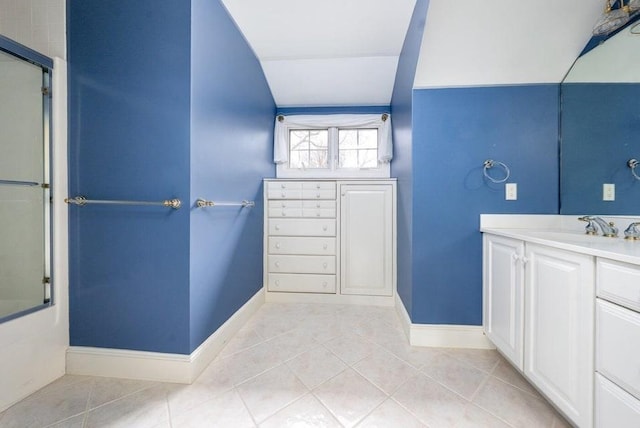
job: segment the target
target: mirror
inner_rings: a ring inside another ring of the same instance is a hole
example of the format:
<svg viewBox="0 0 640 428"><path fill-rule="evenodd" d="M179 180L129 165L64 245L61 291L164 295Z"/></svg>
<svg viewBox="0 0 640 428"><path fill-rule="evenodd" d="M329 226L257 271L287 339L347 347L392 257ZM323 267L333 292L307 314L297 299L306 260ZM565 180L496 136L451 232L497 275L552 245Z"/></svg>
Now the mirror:
<svg viewBox="0 0 640 428"><path fill-rule="evenodd" d="M561 154L560 158L561 194L561 214L585 214L640 215L640 181L635 178L627 163L631 159L640 159L640 21L629 26L582 56L577 60L561 85ZM603 201L603 184L615 184L615 201ZM640 167L635 172L640 173Z"/></svg>
<svg viewBox="0 0 640 428"><path fill-rule="evenodd" d="M51 68L27 59L31 51L3 37L0 41L0 322L51 305L50 284L50 237L49 136L50 96L43 88L49 88Z"/></svg>

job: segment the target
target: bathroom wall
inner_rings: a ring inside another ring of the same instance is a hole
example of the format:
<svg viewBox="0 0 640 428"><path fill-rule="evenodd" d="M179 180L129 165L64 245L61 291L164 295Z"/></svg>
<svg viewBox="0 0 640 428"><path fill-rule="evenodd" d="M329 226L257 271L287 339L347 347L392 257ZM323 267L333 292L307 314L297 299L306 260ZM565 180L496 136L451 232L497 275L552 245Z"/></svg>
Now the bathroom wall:
<svg viewBox="0 0 640 428"><path fill-rule="evenodd" d="M0 0L0 34L52 58L55 57L66 58L65 0Z"/></svg>
<svg viewBox="0 0 640 428"><path fill-rule="evenodd" d="M69 3L69 55L71 66L71 192L99 199L161 200L177 196L184 205L178 210L154 207L91 206L71 208L72 265L71 302L71 345L189 354L262 287L262 177L273 177L272 147L275 106L260 65L219 1L131 1L102 2L92 0ZM220 207L204 209L194 208L197 197L218 201L256 200L256 208Z"/></svg>
<svg viewBox="0 0 640 428"><path fill-rule="evenodd" d="M397 283L398 293L410 315L412 311L413 285L412 277L413 255L413 163L412 116L413 84L424 31L429 0L417 0L399 60L392 98L391 107L393 123L394 157L391 167L391 175L398 179L397 187L398 191L397 200Z"/></svg>
<svg viewBox="0 0 640 428"><path fill-rule="evenodd" d="M600 0L558 2L547 0L536 3L535 7L503 0L487 3L464 0L454 3L443 0L430 0L413 83L412 104L408 104L409 91L397 80L392 105L398 153L391 173L399 178L398 290L413 323L479 325L482 315L481 235L478 230L480 213L557 213L559 209L558 159L559 83L587 41L594 21L601 12ZM493 185L482 178L482 161L490 158L507 163L513 172L509 182L518 183L518 201L505 201L503 185ZM415 56L407 51L399 61L410 64ZM401 77L406 80L411 71Z"/></svg>
<svg viewBox="0 0 640 428"><path fill-rule="evenodd" d="M245 199L257 202L255 208L224 207L192 209L190 235L190 349L195 349L199 345L262 287L263 217L262 178L274 177L273 150L273 136L275 104L259 62L219 1L192 0L191 61L191 188L192 201L200 197L208 200L238 202Z"/></svg>

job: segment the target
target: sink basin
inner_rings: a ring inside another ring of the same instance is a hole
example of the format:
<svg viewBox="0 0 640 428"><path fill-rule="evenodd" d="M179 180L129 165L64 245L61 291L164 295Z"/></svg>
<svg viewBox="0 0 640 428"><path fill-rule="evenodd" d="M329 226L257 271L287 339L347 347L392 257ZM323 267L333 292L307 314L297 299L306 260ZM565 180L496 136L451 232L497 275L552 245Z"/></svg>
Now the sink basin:
<svg viewBox="0 0 640 428"><path fill-rule="evenodd" d="M531 231L527 233L534 237L568 243L581 245L590 244L604 245L611 244L618 244L625 240L620 237L610 238L612 237L605 237L601 235L588 235L584 233L565 231L562 232L558 231Z"/></svg>

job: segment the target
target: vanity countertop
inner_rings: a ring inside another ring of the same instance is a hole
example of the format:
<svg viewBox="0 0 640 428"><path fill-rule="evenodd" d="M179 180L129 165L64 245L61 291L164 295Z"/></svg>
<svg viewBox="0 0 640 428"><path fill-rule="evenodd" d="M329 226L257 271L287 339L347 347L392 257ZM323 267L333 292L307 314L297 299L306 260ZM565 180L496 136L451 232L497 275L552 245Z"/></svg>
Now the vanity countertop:
<svg viewBox="0 0 640 428"><path fill-rule="evenodd" d="M622 237L611 238L600 236L587 235L584 231L584 226L574 226L576 216L519 216L522 222L518 221L518 216L510 216L482 215L480 231L484 233L488 233L580 253L619 261L633 264L640 265L640 241L627 240ZM526 221L533 217L542 217L531 221Z"/></svg>

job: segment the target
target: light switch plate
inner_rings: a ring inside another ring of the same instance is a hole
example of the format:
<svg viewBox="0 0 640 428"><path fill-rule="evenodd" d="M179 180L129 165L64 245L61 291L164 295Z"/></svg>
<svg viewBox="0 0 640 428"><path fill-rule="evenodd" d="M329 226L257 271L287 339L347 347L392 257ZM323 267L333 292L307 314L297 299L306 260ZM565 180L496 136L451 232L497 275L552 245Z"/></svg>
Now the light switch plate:
<svg viewBox="0 0 640 428"><path fill-rule="evenodd" d="M505 186L505 199L508 200L517 200L517 184L515 183L507 183Z"/></svg>
<svg viewBox="0 0 640 428"><path fill-rule="evenodd" d="M615 201L615 184L606 183L604 184L603 185L603 201Z"/></svg>

